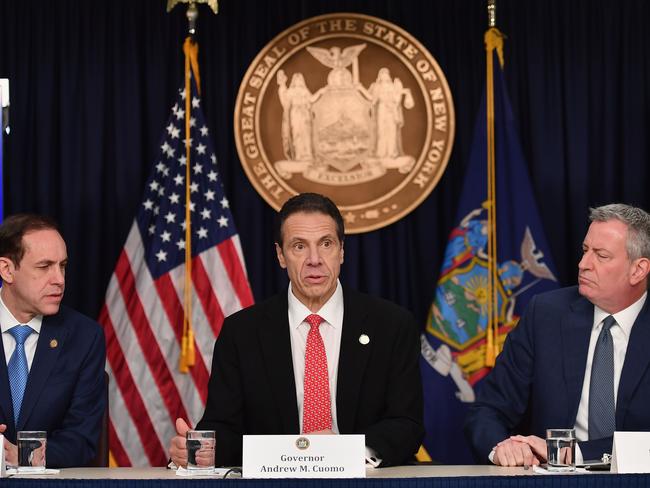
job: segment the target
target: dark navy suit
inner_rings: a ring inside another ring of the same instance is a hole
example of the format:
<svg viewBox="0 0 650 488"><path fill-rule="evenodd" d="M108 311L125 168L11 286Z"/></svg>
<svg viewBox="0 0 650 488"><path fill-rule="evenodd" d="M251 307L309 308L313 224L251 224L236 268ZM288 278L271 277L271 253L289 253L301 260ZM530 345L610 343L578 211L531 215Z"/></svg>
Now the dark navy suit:
<svg viewBox="0 0 650 488"><path fill-rule="evenodd" d="M103 331L96 322L63 305L57 314L44 317L25 391L18 425L14 426L14 417L7 371L7 363L0 333L0 422L7 425L5 435L12 443L16 444L16 432L22 430L45 430L48 435L46 458L48 467L84 466L94 458L101 428L100 424L106 405L104 390L105 342Z"/></svg>
<svg viewBox="0 0 650 488"><path fill-rule="evenodd" d="M478 393L476 402L470 407L465 426L465 431L477 463L489 463L488 456L493 446L513 434L534 435L544 438L546 428L569 428L574 426L582 391L591 332L593 325L594 306L578 293L577 287L570 287L538 295L533 298L516 328L510 332L495 367L485 379ZM650 299L646 301L633 326L618 387L616 410L616 429L626 431L650 431ZM600 458L604 452L612 453L612 437L579 443L584 459Z"/></svg>
<svg viewBox="0 0 650 488"><path fill-rule="evenodd" d="M336 402L338 427L341 434L366 434L366 445L374 449L382 459L382 465L402 464L413 458L423 437L422 394L419 366L419 346L418 328L411 314L394 304L344 288L344 313L338 370ZM197 428L216 430L216 460L218 465L241 465L242 434L299 434L299 422L289 329L287 296L286 292L227 317L216 343L205 412ZM360 343L359 338L364 333L370 338L367 344Z"/></svg>

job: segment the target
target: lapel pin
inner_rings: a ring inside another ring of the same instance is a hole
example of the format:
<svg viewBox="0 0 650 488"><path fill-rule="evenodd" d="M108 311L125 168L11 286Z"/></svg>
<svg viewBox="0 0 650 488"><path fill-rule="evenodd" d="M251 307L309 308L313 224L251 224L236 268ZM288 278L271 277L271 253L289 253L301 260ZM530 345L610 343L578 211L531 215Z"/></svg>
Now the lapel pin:
<svg viewBox="0 0 650 488"><path fill-rule="evenodd" d="M369 335L363 334L359 336L359 343L363 345L367 345L370 341Z"/></svg>
<svg viewBox="0 0 650 488"><path fill-rule="evenodd" d="M58 346L58 341L56 339L52 339L49 344L50 348L54 349L55 348Z"/></svg>

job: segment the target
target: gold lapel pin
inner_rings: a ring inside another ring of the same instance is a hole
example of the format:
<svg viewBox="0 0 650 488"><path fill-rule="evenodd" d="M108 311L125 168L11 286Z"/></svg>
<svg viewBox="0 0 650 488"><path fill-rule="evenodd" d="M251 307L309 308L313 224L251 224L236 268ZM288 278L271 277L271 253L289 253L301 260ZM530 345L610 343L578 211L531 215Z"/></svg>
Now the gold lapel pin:
<svg viewBox="0 0 650 488"><path fill-rule="evenodd" d="M58 346L58 341L56 339L52 339L49 344L50 348L54 349L55 348Z"/></svg>
<svg viewBox="0 0 650 488"><path fill-rule="evenodd" d="M363 345L367 345L370 341L369 335L363 334L359 336L359 343Z"/></svg>

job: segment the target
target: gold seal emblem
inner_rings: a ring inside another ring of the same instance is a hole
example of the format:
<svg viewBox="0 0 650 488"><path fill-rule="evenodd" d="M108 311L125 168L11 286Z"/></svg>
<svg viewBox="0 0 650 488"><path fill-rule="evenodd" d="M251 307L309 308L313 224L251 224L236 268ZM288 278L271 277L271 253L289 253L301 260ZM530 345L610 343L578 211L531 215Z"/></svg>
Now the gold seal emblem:
<svg viewBox="0 0 650 488"><path fill-rule="evenodd" d="M239 156L246 174L257 191L277 211L290 196L309 191L325 194L337 203L345 219L348 234L375 230L398 220L414 209L428 196L443 174L451 152L455 129L455 117L452 97L443 73L434 58L417 40L400 28L379 18L350 13L336 13L311 18L297 24L278 35L260 52L248 69L240 86L234 114L235 137Z"/></svg>
<svg viewBox="0 0 650 488"><path fill-rule="evenodd" d="M296 439L295 444L296 447L301 450L305 450L309 448L310 444L310 440L305 437L300 437Z"/></svg>
<svg viewBox="0 0 650 488"><path fill-rule="evenodd" d="M58 347L58 341L56 339L52 339L49 344L51 346L49 347L53 349L57 347Z"/></svg>

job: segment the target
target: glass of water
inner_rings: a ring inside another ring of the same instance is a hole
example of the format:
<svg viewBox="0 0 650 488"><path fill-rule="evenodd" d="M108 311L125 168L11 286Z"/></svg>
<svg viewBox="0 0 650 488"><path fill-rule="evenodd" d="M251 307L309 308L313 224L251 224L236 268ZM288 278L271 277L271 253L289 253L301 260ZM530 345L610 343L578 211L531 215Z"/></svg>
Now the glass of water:
<svg viewBox="0 0 650 488"><path fill-rule="evenodd" d="M44 431L18 431L17 437L18 471L24 473L41 473L45 472L46 466L46 455L47 433Z"/></svg>
<svg viewBox="0 0 650 488"><path fill-rule="evenodd" d="M188 460L187 469L191 471L213 471L215 467L215 431L197 430L189 430L186 435L186 443L188 454Z"/></svg>
<svg viewBox="0 0 650 488"><path fill-rule="evenodd" d="M547 445L547 459L549 471L564 471L566 472L575 471L576 467L575 462L575 450L576 442L575 429L547 429L546 441Z"/></svg>

